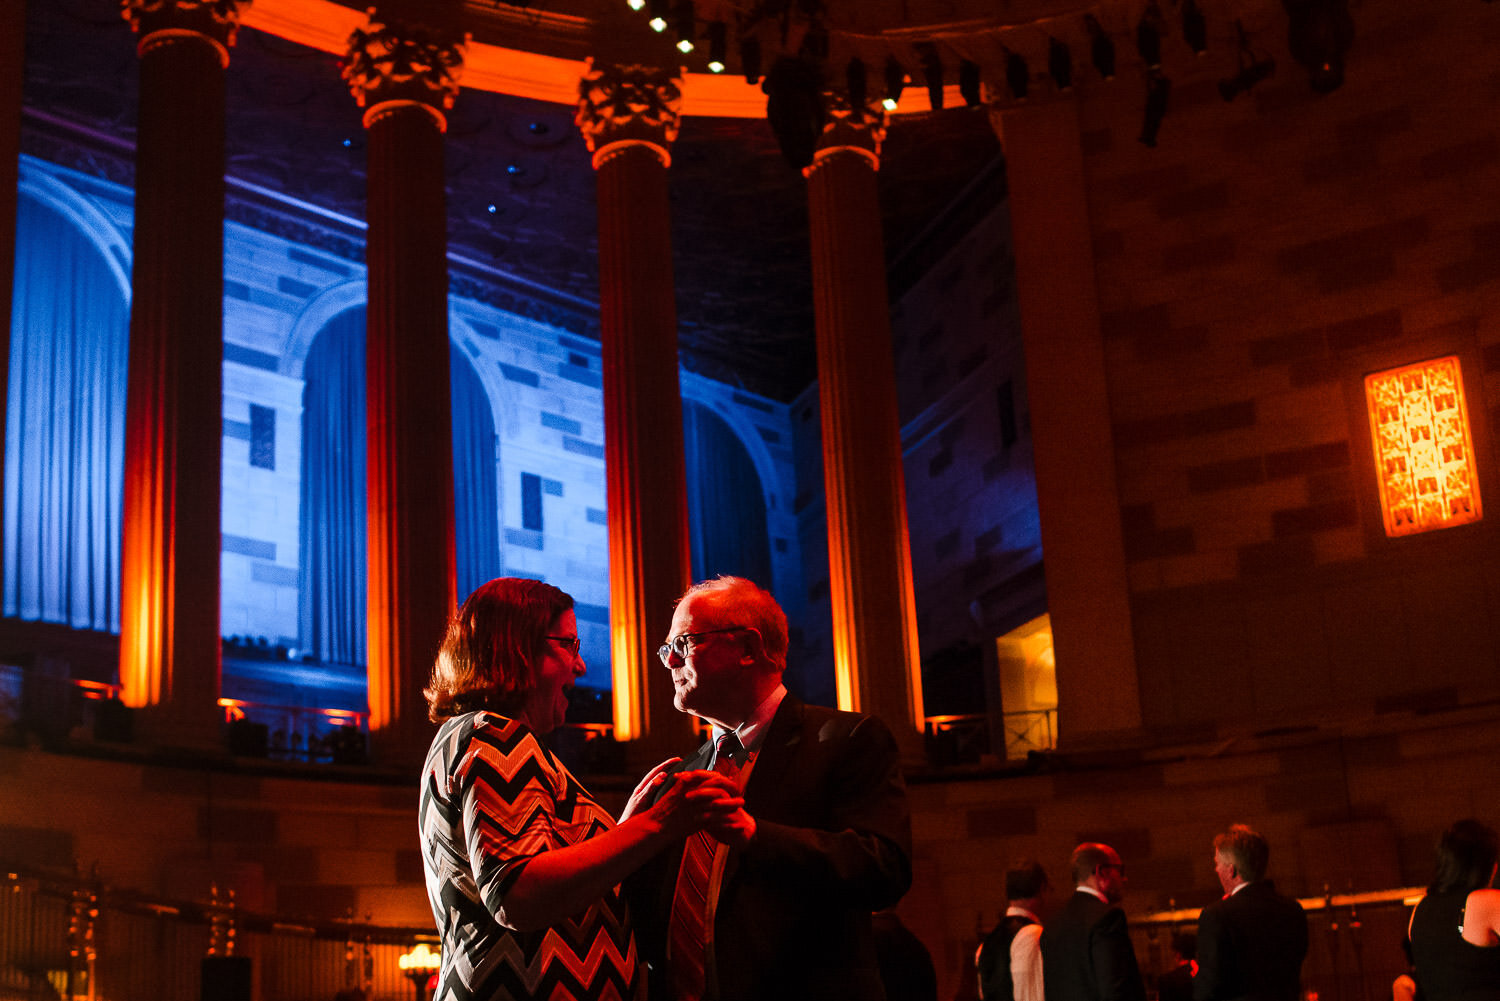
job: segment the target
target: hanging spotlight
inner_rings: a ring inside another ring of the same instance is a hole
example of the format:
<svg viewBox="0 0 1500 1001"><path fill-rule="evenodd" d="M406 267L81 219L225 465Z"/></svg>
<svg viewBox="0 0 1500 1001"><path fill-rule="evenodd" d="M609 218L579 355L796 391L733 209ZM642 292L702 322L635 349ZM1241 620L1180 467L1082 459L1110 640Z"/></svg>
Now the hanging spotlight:
<svg viewBox="0 0 1500 1001"><path fill-rule="evenodd" d="M1343 84L1346 55L1355 35L1355 28L1345 0L1282 0L1289 16L1288 39L1292 57L1308 71L1311 88L1316 92L1326 95Z"/></svg>
<svg viewBox="0 0 1500 1001"><path fill-rule="evenodd" d="M1155 148L1159 129L1166 114L1168 98L1172 82L1159 74L1152 74L1147 81L1147 90L1141 135L1138 140L1149 148Z"/></svg>
<svg viewBox="0 0 1500 1001"><path fill-rule="evenodd" d="M1195 0L1183 0L1181 12L1183 38L1194 53L1201 56L1207 50L1207 33L1205 17Z"/></svg>
<svg viewBox="0 0 1500 1001"><path fill-rule="evenodd" d="M1236 20L1236 27L1239 39L1237 53L1237 71L1235 76L1218 81L1218 90L1225 101L1231 101L1240 93L1248 91L1275 72L1275 61L1269 57L1259 58L1250 46L1249 39L1242 22Z"/></svg>
<svg viewBox="0 0 1500 1001"><path fill-rule="evenodd" d="M845 74L848 97L850 106L857 120L862 120L867 100L867 71L863 61L854 57L847 65Z"/></svg>
<svg viewBox="0 0 1500 1001"><path fill-rule="evenodd" d="M819 63L826 61L829 51L829 36L826 28L820 22L812 22L808 27L803 37L799 50L799 55L804 58Z"/></svg>
<svg viewBox="0 0 1500 1001"><path fill-rule="evenodd" d="M1137 50L1148 69L1153 70L1159 69L1161 64L1161 14L1154 1L1147 6L1137 27L1136 36Z"/></svg>
<svg viewBox="0 0 1500 1001"><path fill-rule="evenodd" d="M671 0L647 0L647 6L649 17L648 23L653 30L659 33L664 32L668 24L668 19L671 15Z"/></svg>
<svg viewBox="0 0 1500 1001"><path fill-rule="evenodd" d="M641 11L645 6L645 0L627 0L627 4L632 11Z"/></svg>
<svg viewBox="0 0 1500 1001"><path fill-rule="evenodd" d="M1108 80L1113 79L1115 74L1115 51L1113 42L1093 15L1087 13L1084 19L1086 28L1090 36L1090 50L1092 63L1103 79Z"/></svg>
<svg viewBox="0 0 1500 1001"><path fill-rule="evenodd" d="M1022 56L1002 46L1007 84L1014 98L1018 101L1026 100L1029 88L1030 69Z"/></svg>
<svg viewBox="0 0 1500 1001"><path fill-rule="evenodd" d="M1059 92L1069 92L1072 86L1072 62L1070 48L1056 37L1050 37L1048 48L1048 72Z"/></svg>
<svg viewBox="0 0 1500 1001"><path fill-rule="evenodd" d="M935 46L929 43L923 43L916 48L932 110L941 110L944 105L944 68Z"/></svg>
<svg viewBox="0 0 1500 1001"><path fill-rule="evenodd" d="M885 96L882 103L885 110L890 111L896 110L906 83L907 75L903 66L893 56L889 56L883 70L885 89Z"/></svg>
<svg viewBox="0 0 1500 1001"><path fill-rule="evenodd" d="M709 54L708 69L713 73L720 73L724 72L727 46L727 23L721 20L707 23L706 30L706 35L709 45Z"/></svg>
<svg viewBox="0 0 1500 1001"><path fill-rule="evenodd" d="M678 39L676 46L680 52L685 54L694 51L696 32L696 20L693 0L680 0L673 12L673 26Z"/></svg>
<svg viewBox="0 0 1500 1001"><path fill-rule="evenodd" d="M739 52L742 70L748 84L757 84L761 78L761 45L758 37L748 34L740 35L739 44Z"/></svg>
<svg viewBox="0 0 1500 1001"><path fill-rule="evenodd" d="M784 156L793 167L800 170L811 162L826 119L822 97L823 79L819 66L801 58L785 56L777 59L763 85L767 98L767 118Z"/></svg>
<svg viewBox="0 0 1500 1001"><path fill-rule="evenodd" d="M958 85L967 107L976 107L982 104L981 81L981 70L979 64L967 59L960 61L958 72Z"/></svg>

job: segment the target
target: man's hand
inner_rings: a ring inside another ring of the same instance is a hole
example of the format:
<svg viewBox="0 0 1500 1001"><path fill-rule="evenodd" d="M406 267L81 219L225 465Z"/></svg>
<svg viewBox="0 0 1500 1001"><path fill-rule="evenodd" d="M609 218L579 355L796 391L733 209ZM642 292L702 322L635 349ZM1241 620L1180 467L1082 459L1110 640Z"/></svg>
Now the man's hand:
<svg viewBox="0 0 1500 1001"><path fill-rule="evenodd" d="M711 820L705 825L705 829L716 839L733 848L742 849L747 846L756 833L757 827L755 818L746 811L741 800L737 808L717 819Z"/></svg>
<svg viewBox="0 0 1500 1001"><path fill-rule="evenodd" d="M735 812L743 813L743 800L737 785L716 772L695 770L676 773L666 792L646 811L646 815L655 819L663 829L678 837L682 837L701 829L722 827Z"/></svg>

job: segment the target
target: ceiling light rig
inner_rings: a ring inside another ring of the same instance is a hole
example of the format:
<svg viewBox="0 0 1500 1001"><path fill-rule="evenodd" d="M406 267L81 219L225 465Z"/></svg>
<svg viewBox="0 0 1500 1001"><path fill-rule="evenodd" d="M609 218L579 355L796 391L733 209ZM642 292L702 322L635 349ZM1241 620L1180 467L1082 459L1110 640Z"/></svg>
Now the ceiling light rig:
<svg viewBox="0 0 1500 1001"><path fill-rule="evenodd" d="M645 12L654 31L672 31L678 49L713 74L729 71L731 52L739 58L736 68L750 85L760 84L778 107L779 133L791 138L789 159L802 159L814 93L820 101L830 86L843 91L856 109L877 98L887 112L897 112L905 87L915 79L924 85L930 110L941 113L947 104L946 86L956 72L958 93L967 107L1035 100L1031 67L1046 67L1037 80L1050 79L1047 96L1067 94L1085 82L1112 81L1120 68L1141 73L1146 85L1140 142L1155 147L1173 85L1162 65L1179 51L1164 44L1170 31L1181 30L1182 47L1201 57L1210 49L1208 26L1201 0L1170 0L1170 24L1160 0L1148 0L1132 25L1113 7L1098 3L1084 9L1021 23L947 26L924 37L919 28L861 35L828 18L827 0L623 0L631 9ZM1288 41L1294 58L1308 69L1313 89L1326 94L1342 84L1346 54L1354 34L1347 0L1280 0L1289 17ZM1217 83L1226 102L1274 74L1275 61L1252 50L1243 25L1237 22L1236 73ZM1074 64L1073 51L1086 44L1089 62L1081 69ZM884 93L870 94L879 84L869 79L879 66ZM774 63L774 87L762 67ZM1131 42L1122 58L1117 44Z"/></svg>

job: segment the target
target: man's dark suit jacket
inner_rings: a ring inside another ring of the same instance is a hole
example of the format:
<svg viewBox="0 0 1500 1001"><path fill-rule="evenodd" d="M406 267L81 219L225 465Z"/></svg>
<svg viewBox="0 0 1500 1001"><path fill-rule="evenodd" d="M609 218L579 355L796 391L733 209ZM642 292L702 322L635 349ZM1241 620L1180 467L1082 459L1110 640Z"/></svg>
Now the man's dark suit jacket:
<svg viewBox="0 0 1500 1001"><path fill-rule="evenodd" d="M1145 992L1123 910L1086 892L1076 891L1064 907L1045 924L1040 941L1043 963L1043 987L1046 1001L1144 1001Z"/></svg>
<svg viewBox="0 0 1500 1001"><path fill-rule="evenodd" d="M1204 908L1199 917L1197 945L1198 972L1194 982L1194 1001L1295 1001L1300 995L1300 970L1308 949L1308 928L1306 915L1297 900L1280 895L1269 880L1258 880L1247 884L1237 893Z"/></svg>
<svg viewBox="0 0 1500 1001"><path fill-rule="evenodd" d="M744 790L747 811L755 818L758 828L748 847L728 853L714 921L714 964L708 972L708 997L726 1001L786 1001L842 999L876 1001L884 997L872 936L871 912L894 905L911 885L911 820L894 737L875 717L806 705L788 693L771 722ZM650 996L656 1001L673 998L665 957L670 909L682 852L680 846L657 857L625 883L641 951L651 966ZM709 743L674 770L704 768L712 755Z"/></svg>

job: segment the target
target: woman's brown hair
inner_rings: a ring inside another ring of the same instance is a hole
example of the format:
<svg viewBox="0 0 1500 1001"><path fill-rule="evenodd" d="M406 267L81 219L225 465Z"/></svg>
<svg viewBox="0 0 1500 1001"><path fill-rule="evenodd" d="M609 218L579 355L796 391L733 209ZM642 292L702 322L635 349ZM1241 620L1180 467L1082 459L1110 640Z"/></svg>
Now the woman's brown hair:
<svg viewBox="0 0 1500 1001"><path fill-rule="evenodd" d="M514 716L526 695L535 688L535 667L546 643L548 630L560 615L574 607L574 598L550 584L527 578L496 578L480 586L467 598L450 623L432 671L428 687L424 691L431 721L439 722L480 708Z"/></svg>

